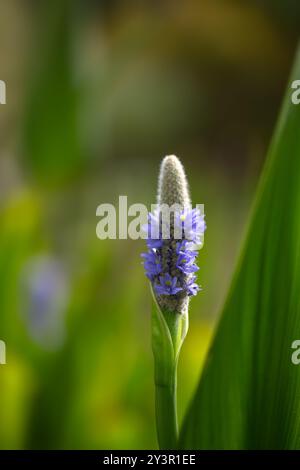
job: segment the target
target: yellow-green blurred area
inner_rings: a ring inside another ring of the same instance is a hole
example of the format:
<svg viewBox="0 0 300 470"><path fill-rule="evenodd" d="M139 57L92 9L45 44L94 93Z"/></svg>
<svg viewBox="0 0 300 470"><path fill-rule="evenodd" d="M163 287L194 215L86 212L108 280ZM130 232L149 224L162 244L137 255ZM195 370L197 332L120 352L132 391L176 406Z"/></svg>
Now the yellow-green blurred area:
<svg viewBox="0 0 300 470"><path fill-rule="evenodd" d="M189 178L193 203L204 203L208 228L205 237L205 245L199 254L201 292L191 303L189 332L182 351L179 366L179 414L181 419L193 394L210 340L228 288L266 151L276 119L297 42L300 14L300 2L291 0L184 0L119 0L46 1L0 0L0 77L7 85L7 104L0 107L0 338L6 342L7 365L0 365L0 448L155 448L153 368L150 339L150 292L141 264L142 240L99 240L96 236L96 207L102 203L117 204L119 195L128 195L128 203L155 203L158 166L163 155L174 153L181 158Z"/></svg>

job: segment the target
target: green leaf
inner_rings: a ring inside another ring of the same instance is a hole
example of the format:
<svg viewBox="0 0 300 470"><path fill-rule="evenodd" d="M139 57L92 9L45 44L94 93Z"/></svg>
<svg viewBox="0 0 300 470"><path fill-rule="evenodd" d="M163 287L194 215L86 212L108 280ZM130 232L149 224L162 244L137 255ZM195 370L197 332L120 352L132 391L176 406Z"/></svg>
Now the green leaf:
<svg viewBox="0 0 300 470"><path fill-rule="evenodd" d="M271 145L255 202L248 232L238 265L216 334L207 357L201 380L183 426L180 442L181 447L198 449L300 449L300 368L291 363L292 342L300 336L300 106L291 104L291 82L300 78L300 54L299 50L279 120Z"/></svg>
<svg viewBox="0 0 300 470"><path fill-rule="evenodd" d="M152 307L152 347L155 363L155 380L156 384L165 385L169 385L173 370L177 365L180 350L188 330L188 313L182 314L177 314L173 312L166 311L162 311L158 305L151 287L153 300Z"/></svg>
<svg viewBox="0 0 300 470"><path fill-rule="evenodd" d="M174 366L175 358L173 343L170 331L165 319L155 299L153 299L152 314L152 349L155 361L155 383L159 385L168 385L170 378L170 374L172 376Z"/></svg>

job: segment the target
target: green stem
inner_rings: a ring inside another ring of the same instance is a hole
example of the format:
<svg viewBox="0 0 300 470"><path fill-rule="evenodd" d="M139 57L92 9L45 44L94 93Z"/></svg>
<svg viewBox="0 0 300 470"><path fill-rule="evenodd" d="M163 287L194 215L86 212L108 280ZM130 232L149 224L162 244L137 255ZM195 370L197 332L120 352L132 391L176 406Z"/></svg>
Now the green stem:
<svg viewBox="0 0 300 470"><path fill-rule="evenodd" d="M177 448L178 433L177 414L177 368L179 352L188 328L188 315L169 311L165 309L161 310L153 295L152 322L152 347L154 358L155 394L156 422L158 442L160 449L168 449L172 450Z"/></svg>
<svg viewBox="0 0 300 470"><path fill-rule="evenodd" d="M176 449L177 445L178 433L177 410L177 368L175 364L174 368L172 380L170 384L156 383L155 386L155 398L156 414L157 436L160 450L164 450L168 449L171 450Z"/></svg>

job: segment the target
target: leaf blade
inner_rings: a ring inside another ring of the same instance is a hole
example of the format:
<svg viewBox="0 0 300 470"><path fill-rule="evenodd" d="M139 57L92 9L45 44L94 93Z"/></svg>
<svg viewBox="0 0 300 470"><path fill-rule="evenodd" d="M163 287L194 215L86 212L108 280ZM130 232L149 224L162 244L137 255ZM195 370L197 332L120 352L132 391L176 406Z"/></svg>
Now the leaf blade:
<svg viewBox="0 0 300 470"><path fill-rule="evenodd" d="M300 108L291 103L288 91L271 145L263 174L260 182L247 237L223 312L195 397L186 417L180 439L181 447L205 449L300 448L300 409L297 398L300 394L300 374L290 362L291 351L290 346L300 330L300 308L299 303L300 281L300 251L299 247L300 233L300 141L299 137L300 123ZM300 78L300 49L292 73L292 80Z"/></svg>

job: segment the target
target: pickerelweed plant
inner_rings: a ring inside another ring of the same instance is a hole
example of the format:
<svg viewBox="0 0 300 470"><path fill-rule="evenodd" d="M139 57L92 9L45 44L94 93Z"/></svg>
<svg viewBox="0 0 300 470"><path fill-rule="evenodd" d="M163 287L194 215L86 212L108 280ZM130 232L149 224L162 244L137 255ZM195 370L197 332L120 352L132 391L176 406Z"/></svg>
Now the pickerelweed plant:
<svg viewBox="0 0 300 470"><path fill-rule="evenodd" d="M188 311L190 298L198 293L201 289L196 281L199 268L196 263L198 252L197 248L201 245L204 231L206 227L203 215L198 208L192 209L186 176L182 165L178 158L172 155L164 158L160 168L157 203L157 209L148 215L147 236L147 252L142 254L146 275L150 281L153 298L152 321L152 347L154 356L155 372L155 392L157 435L160 449L176 449L178 434L176 393L177 383L177 365L180 350L188 329Z"/></svg>

